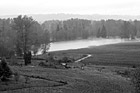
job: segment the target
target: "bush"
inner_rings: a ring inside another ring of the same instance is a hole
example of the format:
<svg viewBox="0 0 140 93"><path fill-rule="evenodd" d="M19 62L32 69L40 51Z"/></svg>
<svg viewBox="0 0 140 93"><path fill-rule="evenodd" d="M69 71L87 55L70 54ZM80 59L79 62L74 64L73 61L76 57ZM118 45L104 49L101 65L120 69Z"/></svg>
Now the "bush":
<svg viewBox="0 0 140 93"><path fill-rule="evenodd" d="M7 64L5 57L4 59L3 57L0 63L0 77L2 81L5 81L9 79L7 78L10 78L12 74L12 72L8 65Z"/></svg>
<svg viewBox="0 0 140 93"><path fill-rule="evenodd" d="M68 57L64 57L58 61L60 62L58 63L72 63L74 59L72 59Z"/></svg>
<svg viewBox="0 0 140 93"><path fill-rule="evenodd" d="M133 72L131 79L131 80L133 84L135 89L135 93L140 93L140 68L136 68Z"/></svg>
<svg viewBox="0 0 140 93"><path fill-rule="evenodd" d="M17 65L18 64L17 59L15 56L12 56L10 59L10 65Z"/></svg>
<svg viewBox="0 0 140 93"><path fill-rule="evenodd" d="M131 70L125 69L127 70L116 70L115 72L120 75L124 77L130 77L131 73Z"/></svg>
<svg viewBox="0 0 140 93"><path fill-rule="evenodd" d="M18 72L17 72L15 73L14 74L14 79L17 83L19 80L20 76Z"/></svg>
<svg viewBox="0 0 140 93"><path fill-rule="evenodd" d="M38 65L43 67L47 67L47 66L44 62L40 62Z"/></svg>

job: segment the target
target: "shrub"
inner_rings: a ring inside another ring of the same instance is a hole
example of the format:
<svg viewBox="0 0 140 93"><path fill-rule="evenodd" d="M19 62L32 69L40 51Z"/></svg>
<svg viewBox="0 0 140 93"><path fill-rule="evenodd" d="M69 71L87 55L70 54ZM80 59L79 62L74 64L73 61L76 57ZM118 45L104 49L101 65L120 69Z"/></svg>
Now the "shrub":
<svg viewBox="0 0 140 93"><path fill-rule="evenodd" d="M25 77L25 83L29 83L30 79L30 77L26 76Z"/></svg>
<svg viewBox="0 0 140 93"><path fill-rule="evenodd" d="M12 74L12 72L8 65L7 64L5 57L4 59L3 57L0 63L0 77L2 81L5 81L9 79L7 78L10 78Z"/></svg>
<svg viewBox="0 0 140 93"><path fill-rule="evenodd" d="M17 83L19 80L20 76L18 72L17 71L14 75L14 79Z"/></svg>
<svg viewBox="0 0 140 93"><path fill-rule="evenodd" d="M130 77L131 73L131 71L126 69L127 70L119 70L115 71L116 73L124 77Z"/></svg>
<svg viewBox="0 0 140 93"><path fill-rule="evenodd" d="M12 56L10 59L10 65L17 65L18 64L17 59L15 56Z"/></svg>
<svg viewBox="0 0 140 93"><path fill-rule="evenodd" d="M136 68L135 64L134 66L133 64L132 68Z"/></svg>
<svg viewBox="0 0 140 93"><path fill-rule="evenodd" d="M43 62L41 62L37 65L44 67L48 66Z"/></svg>
<svg viewBox="0 0 140 93"><path fill-rule="evenodd" d="M73 62L74 59L72 59L68 57L64 57L58 61L60 62L58 63L69 63Z"/></svg>
<svg viewBox="0 0 140 93"><path fill-rule="evenodd" d="M133 84L135 89L135 93L140 93L140 68L136 68L133 72L132 75L131 80Z"/></svg>

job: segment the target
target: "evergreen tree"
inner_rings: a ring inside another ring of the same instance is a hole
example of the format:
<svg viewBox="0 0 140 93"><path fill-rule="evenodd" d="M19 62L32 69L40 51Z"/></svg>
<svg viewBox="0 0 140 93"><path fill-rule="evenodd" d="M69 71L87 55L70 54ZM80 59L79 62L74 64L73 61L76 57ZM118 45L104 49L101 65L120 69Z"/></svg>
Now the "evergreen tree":
<svg viewBox="0 0 140 93"><path fill-rule="evenodd" d="M97 32L96 37L99 38L100 36L100 32L101 34L100 29L100 27Z"/></svg>
<svg viewBox="0 0 140 93"><path fill-rule="evenodd" d="M126 39L130 38L131 34L130 33L130 23L126 21L124 21L122 27L122 38L128 38Z"/></svg>
<svg viewBox="0 0 140 93"><path fill-rule="evenodd" d="M2 81L7 81L8 79L8 77L9 79L12 74L12 71L11 70L7 64L6 59L3 57L0 63L0 77Z"/></svg>
<svg viewBox="0 0 140 93"><path fill-rule="evenodd" d="M106 38L107 36L107 32L105 27L104 24L101 30L100 35L102 38Z"/></svg>

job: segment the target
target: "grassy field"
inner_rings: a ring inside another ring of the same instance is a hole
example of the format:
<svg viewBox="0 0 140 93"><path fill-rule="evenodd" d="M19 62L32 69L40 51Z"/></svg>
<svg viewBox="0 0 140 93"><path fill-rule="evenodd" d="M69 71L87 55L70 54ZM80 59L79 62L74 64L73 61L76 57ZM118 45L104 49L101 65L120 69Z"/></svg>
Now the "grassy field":
<svg viewBox="0 0 140 93"><path fill-rule="evenodd" d="M0 80L0 93L133 93L133 87L128 77L118 74L118 71L122 72L127 71L133 70L132 66L139 66L140 64L139 59L140 61L140 43L138 42L131 42L127 43L124 43L108 45L87 48L75 50L71 50L55 52L51 53L54 55L58 55L62 56L65 55L73 57L75 57L76 60L82 56L80 55L91 54L92 56L78 63L73 63L73 65L80 65L83 63L87 65L82 70L80 67L67 69L44 68L37 65L41 60L32 60L32 65L35 65L33 66L10 66L10 68L14 71L12 72L17 72L20 74L20 78L18 82L16 82L12 80L8 82L1 82ZM25 83L26 77L30 78L29 79L28 83ZM45 57L45 55L44 55L40 57Z"/></svg>
<svg viewBox="0 0 140 93"><path fill-rule="evenodd" d="M69 53L86 54L90 54L93 56L89 58L81 62L85 64L102 65L110 65L127 66L139 66L140 64L140 42L126 42L128 43L123 43L107 45L94 47L80 49L74 50L61 51L64 53Z"/></svg>
<svg viewBox="0 0 140 93"><path fill-rule="evenodd" d="M23 67L11 66L12 70L17 71L17 69L19 74L20 72L20 80L17 82L11 81L6 84L1 82L0 85L0 93L132 93L130 92L134 89L133 88L130 84L132 84L126 78L116 74L114 71L118 69L118 70L122 69L123 70L128 68L124 68L114 67L113 68L107 67L103 67L105 68L100 71L98 70L102 67L92 66L88 66L84 67L84 70L78 69L80 68L72 69L66 69L68 70L60 69L56 69L37 67L31 67L29 66ZM30 79L28 82L29 83L24 83L25 81L23 76L27 76L31 78Z"/></svg>

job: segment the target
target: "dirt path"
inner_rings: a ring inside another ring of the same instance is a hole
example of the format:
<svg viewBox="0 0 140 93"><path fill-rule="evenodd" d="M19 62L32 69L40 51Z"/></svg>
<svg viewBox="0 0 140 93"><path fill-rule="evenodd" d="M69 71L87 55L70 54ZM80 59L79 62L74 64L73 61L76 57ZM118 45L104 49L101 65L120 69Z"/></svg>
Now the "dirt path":
<svg viewBox="0 0 140 93"><path fill-rule="evenodd" d="M56 80L53 80L51 79L38 76L30 75L22 75L24 76L28 76L26 77L39 79L50 81L56 82L61 84L61 86L69 84L65 81L58 80L60 81Z"/></svg>
<svg viewBox="0 0 140 93"><path fill-rule="evenodd" d="M92 56L91 54L87 54L87 56L79 59L74 62L79 62L88 58Z"/></svg>

